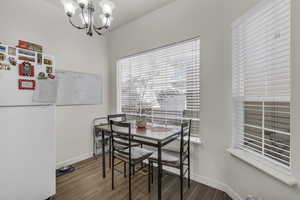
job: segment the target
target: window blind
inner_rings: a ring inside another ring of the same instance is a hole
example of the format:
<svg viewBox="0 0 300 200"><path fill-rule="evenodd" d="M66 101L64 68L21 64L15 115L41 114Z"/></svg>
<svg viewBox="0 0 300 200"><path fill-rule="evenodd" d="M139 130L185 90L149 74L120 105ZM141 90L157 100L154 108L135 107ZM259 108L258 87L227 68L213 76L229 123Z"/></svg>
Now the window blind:
<svg viewBox="0 0 300 200"><path fill-rule="evenodd" d="M290 98L291 94L290 77L291 10L290 0L265 0L235 22L232 27L232 44L233 52L232 56L233 76L233 97L234 107L233 118L234 142L235 148L241 148L260 155L269 160L273 161L282 165L290 167L291 161L290 134Z"/></svg>
<svg viewBox="0 0 300 200"><path fill-rule="evenodd" d="M194 39L187 41L178 43L149 51L125 58L121 59L117 62L118 71L119 93L119 104L122 112L132 116L145 116L149 122L161 124L176 124L185 119L192 119L192 133L197 135L199 131L200 104L200 39Z"/></svg>

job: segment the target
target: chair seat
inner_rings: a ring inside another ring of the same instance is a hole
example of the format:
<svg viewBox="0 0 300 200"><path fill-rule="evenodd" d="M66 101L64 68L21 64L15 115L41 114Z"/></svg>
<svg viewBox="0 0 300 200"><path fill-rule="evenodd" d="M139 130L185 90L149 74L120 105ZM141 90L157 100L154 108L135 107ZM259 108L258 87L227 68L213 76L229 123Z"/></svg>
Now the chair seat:
<svg viewBox="0 0 300 200"><path fill-rule="evenodd" d="M154 153L148 150L137 147L133 147L132 149L131 147L131 158L133 163L138 162L140 162L148 158ZM116 152L115 156L118 158L123 160L127 162L129 161L129 157L128 155L124 155ZM123 151L127 153L129 152L129 149L127 149Z"/></svg>
<svg viewBox="0 0 300 200"><path fill-rule="evenodd" d="M172 151L162 151L162 163L166 165L175 166L179 166L180 164L180 153ZM150 161L153 162L158 162L158 153L157 151L153 153L149 158Z"/></svg>

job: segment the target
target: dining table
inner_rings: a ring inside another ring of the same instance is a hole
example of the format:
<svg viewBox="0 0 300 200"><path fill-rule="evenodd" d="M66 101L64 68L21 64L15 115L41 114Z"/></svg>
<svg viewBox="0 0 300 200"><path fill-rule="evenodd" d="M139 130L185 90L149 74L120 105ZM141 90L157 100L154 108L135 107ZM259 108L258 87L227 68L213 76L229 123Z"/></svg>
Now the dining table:
<svg viewBox="0 0 300 200"><path fill-rule="evenodd" d="M141 129L136 126L135 122L131 121L126 121L127 123L131 123L131 130L132 142L140 143L140 144L156 148L157 149L158 159L157 166L158 170L157 177L157 199L160 200L162 199L162 148L173 141L177 140L178 136L181 131L181 127L172 125L163 125L155 124L147 125L146 128ZM111 129L109 123L104 125L95 125L94 130L97 133L101 133L102 141L102 152L105 152L105 136L111 133ZM102 175L104 179L106 176L106 162L105 153L102 153Z"/></svg>

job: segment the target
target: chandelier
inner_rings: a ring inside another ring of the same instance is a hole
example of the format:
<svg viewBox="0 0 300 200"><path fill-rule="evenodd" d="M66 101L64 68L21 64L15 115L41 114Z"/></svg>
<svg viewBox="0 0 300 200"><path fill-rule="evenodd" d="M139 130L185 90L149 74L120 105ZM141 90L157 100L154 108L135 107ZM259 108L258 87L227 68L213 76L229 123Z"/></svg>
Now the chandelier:
<svg viewBox="0 0 300 200"><path fill-rule="evenodd" d="M115 7L114 3L108 0L103 0L99 2L99 6L102 10L102 12L99 16L102 22L102 25L98 26L95 25L94 20L94 14L96 10L96 6L94 4L93 0L77 0L77 4L72 0L61 0L65 10L65 12L71 25L78 29L85 29L87 35L92 36L94 31L99 35L101 35L110 27L112 20L113 22L112 11L113 11ZM79 16L80 18L82 23L79 25L75 24L72 20L72 18L79 7L80 11Z"/></svg>

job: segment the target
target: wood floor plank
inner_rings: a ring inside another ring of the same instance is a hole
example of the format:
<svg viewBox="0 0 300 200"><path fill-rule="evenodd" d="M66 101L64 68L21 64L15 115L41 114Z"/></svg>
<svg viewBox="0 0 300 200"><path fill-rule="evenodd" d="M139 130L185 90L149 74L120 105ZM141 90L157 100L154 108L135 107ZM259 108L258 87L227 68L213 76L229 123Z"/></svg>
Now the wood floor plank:
<svg viewBox="0 0 300 200"><path fill-rule="evenodd" d="M128 200L128 177L124 178L122 174L115 172L115 190L111 190L111 172L107 172L107 177L103 180L102 175L101 164L102 158L92 158L78 163L73 166L77 169L74 172L61 176L57 178L57 193L53 199L58 200ZM232 200L223 192L202 184L191 181L191 186L189 190L187 187L187 180L185 180L184 189L184 200ZM154 182L151 186L151 194L148 193L148 177L147 173L140 172L132 177L132 196L134 200L157 200L157 184L156 175L154 175ZM162 183L163 188L162 192L163 200L180 200L180 180L178 176L167 172L164 172ZM122 166L120 166L120 170L123 170Z"/></svg>

